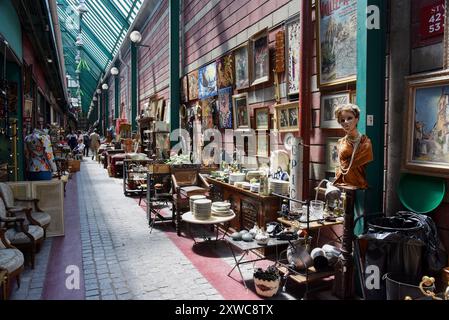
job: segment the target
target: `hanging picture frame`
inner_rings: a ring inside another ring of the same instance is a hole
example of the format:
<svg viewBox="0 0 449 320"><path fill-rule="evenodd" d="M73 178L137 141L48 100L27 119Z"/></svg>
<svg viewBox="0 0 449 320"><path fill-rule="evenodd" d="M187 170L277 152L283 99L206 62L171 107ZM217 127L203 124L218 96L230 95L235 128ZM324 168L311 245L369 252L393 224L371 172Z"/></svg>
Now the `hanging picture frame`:
<svg viewBox="0 0 449 320"><path fill-rule="evenodd" d="M256 136L257 140L256 156L259 157L269 158L270 145L269 138L269 132L267 131L258 131Z"/></svg>
<svg viewBox="0 0 449 320"><path fill-rule="evenodd" d="M298 102L293 102L289 103L277 105L276 104L275 108L277 123L277 127L279 132L294 132L299 130L298 113Z"/></svg>
<svg viewBox="0 0 449 320"><path fill-rule="evenodd" d="M326 172L335 172L335 168L339 165L338 152L338 143L339 137L328 137L326 140Z"/></svg>
<svg viewBox="0 0 449 320"><path fill-rule="evenodd" d="M235 84L237 90L244 89L249 87L249 83L248 50L248 43L241 46L234 51L235 71Z"/></svg>
<svg viewBox="0 0 449 320"><path fill-rule="evenodd" d="M219 89L228 87L232 87L234 83L234 56L232 52L223 56L217 60L217 67L218 87Z"/></svg>
<svg viewBox="0 0 449 320"><path fill-rule="evenodd" d="M267 107L261 107L263 108L258 108L254 109L255 127L256 130L269 130L270 124L270 115L269 108Z"/></svg>
<svg viewBox="0 0 449 320"><path fill-rule="evenodd" d="M287 70L287 94L289 98L295 97L296 98L299 94L300 65L300 26L299 15L296 15L290 19L286 23L286 30L287 48L286 52Z"/></svg>
<svg viewBox="0 0 449 320"><path fill-rule="evenodd" d="M198 77L199 89L199 99L203 99L217 95L217 82L216 63L214 62L210 64L203 67L199 69Z"/></svg>
<svg viewBox="0 0 449 320"><path fill-rule="evenodd" d="M208 99L200 100L201 104L201 111L202 127L203 131L209 129L211 129L215 127L215 99L211 98Z"/></svg>
<svg viewBox="0 0 449 320"><path fill-rule="evenodd" d="M198 70L195 70L188 74L188 81L187 79L188 85L188 97L189 101L196 100L198 99Z"/></svg>
<svg viewBox="0 0 449 320"><path fill-rule="evenodd" d="M233 91L231 86L227 88L219 89L218 94L218 98L217 105L219 117L219 129L233 129L233 115L232 117L233 109L232 97Z"/></svg>
<svg viewBox="0 0 449 320"><path fill-rule="evenodd" d="M341 127L337 120L335 116L335 110L338 105L344 104L348 104L350 101L350 92L348 91L332 94L325 94L321 95L320 112L321 120L320 124L321 128L334 128L336 129Z"/></svg>
<svg viewBox="0 0 449 320"><path fill-rule="evenodd" d="M357 0L349 0L340 2L338 6L334 6L334 0L317 0L316 9L317 7L317 57L318 85L321 87L337 85L338 84L356 81L357 69Z"/></svg>
<svg viewBox="0 0 449 320"><path fill-rule="evenodd" d="M187 102L189 101L188 96L189 91L188 84L188 76L186 75L182 77L181 82L181 102Z"/></svg>
<svg viewBox="0 0 449 320"><path fill-rule="evenodd" d="M407 113L404 125L406 132L405 147L403 165L405 171L413 172L419 174L425 174L449 177L449 129L447 125L449 122L449 73L447 72L430 73L426 75L414 76L408 78L407 85L408 96L407 107Z"/></svg>
<svg viewBox="0 0 449 320"><path fill-rule="evenodd" d="M250 117L248 109L248 94L246 93L241 93L243 94L234 95L233 94L232 99L234 119L234 129L249 129L250 127Z"/></svg>
<svg viewBox="0 0 449 320"><path fill-rule="evenodd" d="M269 81L270 75L270 69L268 35L268 29L264 29L256 34L250 38L250 49L251 65L250 72L251 84L252 86L260 84Z"/></svg>

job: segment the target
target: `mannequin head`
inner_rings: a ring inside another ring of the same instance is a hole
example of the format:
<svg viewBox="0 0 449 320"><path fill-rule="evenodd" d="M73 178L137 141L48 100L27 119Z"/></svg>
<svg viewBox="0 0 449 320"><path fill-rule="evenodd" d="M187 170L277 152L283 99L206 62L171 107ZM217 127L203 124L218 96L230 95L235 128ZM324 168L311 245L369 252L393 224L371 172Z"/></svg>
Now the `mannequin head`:
<svg viewBox="0 0 449 320"><path fill-rule="evenodd" d="M354 104L344 104L338 106L335 110L335 116L338 122L344 130L346 134L352 135L357 133L357 126L360 116L360 110L358 106Z"/></svg>

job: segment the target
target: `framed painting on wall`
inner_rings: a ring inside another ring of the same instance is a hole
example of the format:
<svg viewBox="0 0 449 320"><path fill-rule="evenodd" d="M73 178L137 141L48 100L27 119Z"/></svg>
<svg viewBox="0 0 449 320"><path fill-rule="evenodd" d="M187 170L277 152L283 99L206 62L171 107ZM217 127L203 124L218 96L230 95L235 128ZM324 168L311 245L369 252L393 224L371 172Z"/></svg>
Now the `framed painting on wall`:
<svg viewBox="0 0 449 320"><path fill-rule="evenodd" d="M218 85L218 88L224 88L233 86L234 82L234 57L232 53L230 53L222 57L217 60Z"/></svg>
<svg viewBox="0 0 449 320"><path fill-rule="evenodd" d="M216 62L210 64L199 69L198 77L199 89L199 99L203 99L217 95L217 83Z"/></svg>
<svg viewBox="0 0 449 320"><path fill-rule="evenodd" d="M242 94L234 95L232 97L233 101L234 119L234 129L249 129L250 127L250 118L248 108L248 96L247 92Z"/></svg>
<svg viewBox="0 0 449 320"><path fill-rule="evenodd" d="M227 87L229 88L219 89L218 94L218 98L217 105L219 116L219 128L224 129L233 129L232 112L232 96L233 92L232 87Z"/></svg>
<svg viewBox="0 0 449 320"><path fill-rule="evenodd" d="M318 15L317 20L317 33L318 37L317 42L317 59L318 81L319 87L328 86L355 81L357 73L357 42L357 0L349 0L339 2L339 7L334 5L335 0L317 0L317 11Z"/></svg>
<svg viewBox="0 0 449 320"><path fill-rule="evenodd" d="M442 176L449 176L449 73L446 72L437 76L430 74L424 77L410 77L407 84L408 96L408 102L406 122L403 127L407 130L406 138L406 143L403 162L405 170L421 174L428 174Z"/></svg>
<svg viewBox="0 0 449 320"><path fill-rule="evenodd" d="M189 101L190 101L198 99L198 70L196 70L188 74L188 95Z"/></svg>
<svg viewBox="0 0 449 320"><path fill-rule="evenodd" d="M320 123L321 128L341 128L341 127L336 118L334 113L337 106L343 104L348 104L350 100L350 94L348 90L347 92L325 95L323 94L321 97L320 116L321 114L321 125Z"/></svg>
<svg viewBox="0 0 449 320"><path fill-rule="evenodd" d="M250 39L251 73L250 71L251 79L251 85L255 85L269 81L270 72L269 63L270 65L269 56L268 33L268 29L264 29L252 37Z"/></svg>
<svg viewBox="0 0 449 320"><path fill-rule="evenodd" d="M255 127L256 130L269 130L269 119L270 121L269 112L269 108L267 107L262 107L264 108L260 108L254 109Z"/></svg>
<svg viewBox="0 0 449 320"><path fill-rule="evenodd" d="M186 75L182 77L181 82L181 102L185 102L189 101L188 97L188 93L189 89L188 88L188 76Z"/></svg>
<svg viewBox="0 0 449 320"><path fill-rule="evenodd" d="M299 93L300 52L300 29L299 16L295 16L286 23L286 28L287 48L286 52L287 68L288 73L287 76L287 94L289 97L293 95L298 95Z"/></svg>
<svg viewBox="0 0 449 320"><path fill-rule="evenodd" d="M298 102L294 102L292 103L288 103L275 106L275 109L277 121L277 127L280 132L291 132L299 130L298 115Z"/></svg>
<svg viewBox="0 0 449 320"><path fill-rule="evenodd" d="M335 168L339 165L338 152L338 146L337 148L339 137L328 137L326 141L326 172L335 172Z"/></svg>
<svg viewBox="0 0 449 320"><path fill-rule="evenodd" d="M246 44L234 50L235 72L235 79L236 89L243 89L249 87L249 81L248 58L248 45Z"/></svg>
<svg viewBox="0 0 449 320"><path fill-rule="evenodd" d="M269 135L270 134L265 131L259 131L256 136L257 138L257 146L256 155L259 157L264 157L268 158L269 156Z"/></svg>
<svg viewBox="0 0 449 320"><path fill-rule="evenodd" d="M210 129L214 128L215 124L214 118L215 116L215 99L210 98L210 99L201 100L202 123L202 126L203 130Z"/></svg>

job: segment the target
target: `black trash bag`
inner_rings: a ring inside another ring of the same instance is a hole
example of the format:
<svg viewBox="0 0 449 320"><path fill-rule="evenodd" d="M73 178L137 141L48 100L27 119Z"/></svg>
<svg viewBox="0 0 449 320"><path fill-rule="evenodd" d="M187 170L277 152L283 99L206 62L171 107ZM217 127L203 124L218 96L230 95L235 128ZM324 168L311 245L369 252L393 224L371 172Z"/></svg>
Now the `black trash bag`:
<svg viewBox="0 0 449 320"><path fill-rule="evenodd" d="M416 237L426 243L426 246L424 254L424 265L423 267L426 272L426 274L431 275L435 274L441 271L441 269L445 267L448 258L447 253L442 243L439 238L437 229L435 224L432 218L428 216L407 211L400 211L396 214L402 217L413 220L418 221L423 225L423 228L416 233Z"/></svg>

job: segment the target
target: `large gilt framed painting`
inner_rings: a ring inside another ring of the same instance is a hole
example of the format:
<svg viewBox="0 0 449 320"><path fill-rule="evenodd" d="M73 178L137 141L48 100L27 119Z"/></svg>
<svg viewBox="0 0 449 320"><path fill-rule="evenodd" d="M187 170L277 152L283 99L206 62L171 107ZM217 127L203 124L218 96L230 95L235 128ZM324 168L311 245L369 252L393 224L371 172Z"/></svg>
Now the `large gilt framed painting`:
<svg viewBox="0 0 449 320"><path fill-rule="evenodd" d="M317 32L318 37L317 42L317 56L318 82L320 87L336 85L338 84L352 82L356 80L357 68L357 0L338 1L330 0L317 0L318 15Z"/></svg>
<svg viewBox="0 0 449 320"><path fill-rule="evenodd" d="M408 89L408 104L406 120L404 127L406 130L405 148L403 164L404 170L421 174L426 174L442 176L449 176L449 72L444 73L440 72L430 74L427 76L412 77L408 78L407 91Z"/></svg>

